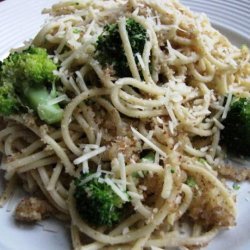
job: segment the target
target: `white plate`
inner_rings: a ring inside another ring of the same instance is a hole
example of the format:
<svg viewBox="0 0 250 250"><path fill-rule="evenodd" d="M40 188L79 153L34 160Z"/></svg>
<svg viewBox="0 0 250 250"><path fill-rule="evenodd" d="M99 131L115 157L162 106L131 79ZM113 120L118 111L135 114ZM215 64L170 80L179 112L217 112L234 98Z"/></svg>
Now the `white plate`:
<svg viewBox="0 0 250 250"><path fill-rule="evenodd" d="M32 226L17 225L12 216L13 209L20 199L22 193L18 192L9 204L0 210L0 227L1 231L0 242L0 250L7 250L67 250L71 249L69 230L62 223L51 220L46 221L43 226L38 225ZM0 58L2 58L8 53L9 49L18 46L25 40L31 39L38 31L45 18L40 14L42 9L49 6L58 0L8 0L0 3ZM234 0L214 0L210 1L202 0L183 0L182 2L188 6L193 10L207 13L217 28L231 40L236 45L249 44L249 14L250 0L244 0L240 1ZM250 202L250 183L244 183L239 190L237 200L238 211L237 226L230 230L222 232L205 250L250 250L250 240L249 236L250 228L250 218L249 214ZM0 192L2 188L2 181L0 177ZM47 228L57 232L49 232L45 230Z"/></svg>

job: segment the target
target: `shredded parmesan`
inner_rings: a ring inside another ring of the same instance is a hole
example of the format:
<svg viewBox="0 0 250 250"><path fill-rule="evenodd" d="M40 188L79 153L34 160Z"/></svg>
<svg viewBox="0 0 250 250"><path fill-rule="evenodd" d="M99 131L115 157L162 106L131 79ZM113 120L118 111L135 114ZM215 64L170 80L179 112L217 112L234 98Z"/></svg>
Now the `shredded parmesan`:
<svg viewBox="0 0 250 250"><path fill-rule="evenodd" d="M130 231L128 227L125 227L122 232L123 235L125 235Z"/></svg>
<svg viewBox="0 0 250 250"><path fill-rule="evenodd" d="M124 155L122 153L118 153L118 159L120 167L120 173L122 182L122 186L123 190L126 190L126 175L125 162Z"/></svg>
<svg viewBox="0 0 250 250"><path fill-rule="evenodd" d="M226 119L228 112L230 108L230 105L232 100L232 96L233 96L232 92L229 92L225 106L222 116L222 119Z"/></svg>
<svg viewBox="0 0 250 250"><path fill-rule="evenodd" d="M163 248L155 247L156 246L151 246L151 250L165 250Z"/></svg>
<svg viewBox="0 0 250 250"><path fill-rule="evenodd" d="M157 164L159 164L160 156L159 158L159 153L157 152L156 151L155 156L154 162Z"/></svg>
<svg viewBox="0 0 250 250"><path fill-rule="evenodd" d="M155 131L151 130L148 132L147 139L150 140L151 140L153 136L154 132Z"/></svg>
<svg viewBox="0 0 250 250"><path fill-rule="evenodd" d="M91 149L95 149L99 148L99 145L93 144L80 144L80 148L86 148Z"/></svg>
<svg viewBox="0 0 250 250"><path fill-rule="evenodd" d="M172 135L174 135L174 125L172 121L169 121L168 123L169 129Z"/></svg>
<svg viewBox="0 0 250 250"><path fill-rule="evenodd" d="M97 172L95 173L90 175L85 178L81 181L81 185L83 185L87 183L93 179L95 178L99 178L101 176L101 172Z"/></svg>
<svg viewBox="0 0 250 250"><path fill-rule="evenodd" d="M89 167L88 160L87 160L83 162L82 165L82 172L85 173L89 173ZM84 153L88 153L91 152L89 148L85 148Z"/></svg>
<svg viewBox="0 0 250 250"><path fill-rule="evenodd" d="M78 158L73 161L74 164L77 165L96 156L106 151L106 146L102 146L104 147L101 147L88 153L84 154Z"/></svg>
<svg viewBox="0 0 250 250"><path fill-rule="evenodd" d="M122 200L126 202L129 201L128 196L128 195L118 188L118 187L111 179L107 178L104 179L104 180L112 189Z"/></svg>
<svg viewBox="0 0 250 250"><path fill-rule="evenodd" d="M80 86L82 91L87 91L88 89L82 76L80 72L78 71L76 71L77 79L78 82Z"/></svg>
<svg viewBox="0 0 250 250"><path fill-rule="evenodd" d="M138 53L136 53L136 56L140 65L143 70L145 70L145 68L146 68L142 58L140 54Z"/></svg>
<svg viewBox="0 0 250 250"><path fill-rule="evenodd" d="M89 173L89 168L88 161L85 161L81 164L83 164L82 167L82 172L85 173Z"/></svg>
<svg viewBox="0 0 250 250"><path fill-rule="evenodd" d="M47 104L49 105L53 105L64 101L69 101L69 97L68 99L67 95L63 94L65 95L58 96L58 97L51 100L49 100Z"/></svg>
<svg viewBox="0 0 250 250"><path fill-rule="evenodd" d="M174 114L173 109L171 105L166 105L166 108L171 120L172 120L174 126L175 126L179 123L178 122Z"/></svg>
<svg viewBox="0 0 250 250"><path fill-rule="evenodd" d="M161 118L157 116L156 118L159 123L160 124L164 124L163 120Z"/></svg>
<svg viewBox="0 0 250 250"><path fill-rule="evenodd" d="M102 137L102 132L98 132L97 134L96 141L96 145L100 146Z"/></svg>
<svg viewBox="0 0 250 250"><path fill-rule="evenodd" d="M132 126L131 129L135 136L143 141L155 151L159 153L161 156L166 157L167 157L166 153L161 150L160 148L150 141L144 136L134 128Z"/></svg>

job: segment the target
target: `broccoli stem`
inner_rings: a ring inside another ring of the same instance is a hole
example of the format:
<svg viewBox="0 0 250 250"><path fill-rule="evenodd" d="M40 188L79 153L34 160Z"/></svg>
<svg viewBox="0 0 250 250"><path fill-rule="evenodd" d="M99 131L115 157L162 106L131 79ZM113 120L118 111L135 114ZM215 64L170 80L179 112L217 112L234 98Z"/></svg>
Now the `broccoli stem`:
<svg viewBox="0 0 250 250"><path fill-rule="evenodd" d="M41 88L27 88L24 92L27 99L28 103L38 114L41 120L45 121L48 124L52 124L60 122L62 118L63 112L63 111L58 104L52 104L52 105L48 102L53 99L53 97L48 91L45 87Z"/></svg>
<svg viewBox="0 0 250 250"><path fill-rule="evenodd" d="M152 151L151 151L148 153L143 157L142 157L141 161L142 159L142 162L149 163L153 163L155 160L155 153Z"/></svg>

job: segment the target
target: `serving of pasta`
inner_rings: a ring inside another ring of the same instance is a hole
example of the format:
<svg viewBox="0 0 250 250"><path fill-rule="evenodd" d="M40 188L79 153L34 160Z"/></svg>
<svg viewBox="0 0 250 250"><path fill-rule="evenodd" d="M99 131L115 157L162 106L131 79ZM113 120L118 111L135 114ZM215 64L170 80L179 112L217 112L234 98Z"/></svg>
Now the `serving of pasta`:
<svg viewBox="0 0 250 250"><path fill-rule="evenodd" d="M175 0L66 0L43 11L50 16L35 38L23 47L13 50L8 58L0 64L0 151L2 155L1 169L5 172L6 187L0 199L0 206L4 205L17 185L21 184L29 194L16 208L16 220L34 222L52 215L70 225L73 248L79 250L112 249L163 249L182 246L186 249L198 249L207 245L220 231L234 226L236 222L236 198L234 192L226 185L225 178L242 181L250 178L250 170L236 169L226 164L226 151L249 156L248 149L250 132L247 126L238 128L237 122L232 124L232 110L250 110L249 92L250 88L250 56L247 46L235 47L220 33L212 27L206 15L194 13ZM241 124L249 118L250 111L246 119L238 117ZM232 131L244 133L234 137Z"/></svg>

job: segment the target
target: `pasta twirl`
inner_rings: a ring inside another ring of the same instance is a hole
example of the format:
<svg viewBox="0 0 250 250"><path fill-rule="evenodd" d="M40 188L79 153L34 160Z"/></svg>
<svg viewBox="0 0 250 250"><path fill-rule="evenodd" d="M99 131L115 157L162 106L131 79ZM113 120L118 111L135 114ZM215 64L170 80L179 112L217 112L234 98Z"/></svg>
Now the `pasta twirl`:
<svg viewBox="0 0 250 250"><path fill-rule="evenodd" d="M223 128L221 121L226 116L229 104L225 100L226 95L230 99L235 94L249 96L249 52L234 46L221 34L213 28L205 15L192 12L174 0L80 0L78 1L63 1L44 11L51 16L31 43L48 50L52 59L60 66L54 72L60 79L61 88L67 96L61 96L62 101L67 100L61 123L57 126L50 126L43 123L33 113L3 117L4 126L0 132L0 150L2 154L2 168L9 183L0 201L1 206L15 184L18 175L29 188L30 193L35 187L41 191L52 206L70 221L73 249L147 249L151 247L202 247L209 243L221 229L235 225L236 211L234 196L221 180L215 168L223 164L223 154L219 144L220 132ZM130 197L131 213L113 227L96 227L81 219L76 208L74 194L74 179L88 171L96 173L102 171L110 176L110 180L104 180L118 193L125 189ZM123 70L129 70L129 75L121 76L117 74L115 62L108 64L102 64L96 53L98 38L105 33L106 26L112 24L116 29L126 63ZM127 22L128 19L138 24L146 33L146 40L141 52L134 53ZM152 159L144 159L145 152L153 155ZM189 228L184 235L181 227Z"/></svg>

